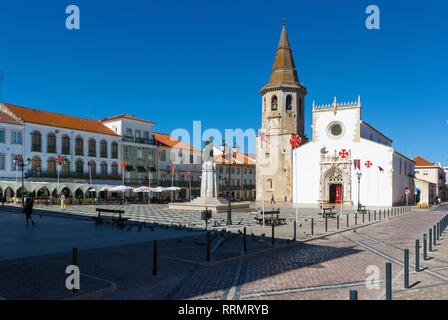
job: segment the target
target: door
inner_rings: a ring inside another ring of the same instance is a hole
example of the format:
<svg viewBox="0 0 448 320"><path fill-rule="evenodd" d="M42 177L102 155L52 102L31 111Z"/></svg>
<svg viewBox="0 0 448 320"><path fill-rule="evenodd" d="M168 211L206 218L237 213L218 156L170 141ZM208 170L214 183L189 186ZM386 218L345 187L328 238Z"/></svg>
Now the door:
<svg viewBox="0 0 448 320"><path fill-rule="evenodd" d="M341 190L342 192L342 185L340 184L333 184L331 185L330 186L330 193L329 202L332 203L341 203L342 197Z"/></svg>

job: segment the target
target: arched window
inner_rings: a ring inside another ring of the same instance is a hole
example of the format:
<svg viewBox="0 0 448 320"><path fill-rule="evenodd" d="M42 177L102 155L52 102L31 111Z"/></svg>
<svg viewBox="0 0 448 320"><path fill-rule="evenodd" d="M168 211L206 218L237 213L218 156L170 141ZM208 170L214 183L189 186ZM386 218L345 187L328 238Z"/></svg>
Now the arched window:
<svg viewBox="0 0 448 320"><path fill-rule="evenodd" d="M291 111L292 109L292 97L291 95L287 95L286 100L286 109L287 111Z"/></svg>
<svg viewBox="0 0 448 320"><path fill-rule="evenodd" d="M102 161L104 162L101 162L100 168L101 172L101 175L105 176L107 175L107 171L108 167L106 162Z"/></svg>
<svg viewBox="0 0 448 320"><path fill-rule="evenodd" d="M61 173L65 176L69 176L70 174L70 160L66 158L62 163Z"/></svg>
<svg viewBox="0 0 448 320"><path fill-rule="evenodd" d="M113 164L112 162L111 169L111 174L114 176L118 176L118 164L114 162Z"/></svg>
<svg viewBox="0 0 448 320"><path fill-rule="evenodd" d="M105 140L101 140L100 145L100 157L105 158L107 158L107 142Z"/></svg>
<svg viewBox="0 0 448 320"><path fill-rule="evenodd" d="M271 103L271 110L276 111L278 108L278 101L277 96L273 95L275 96L272 96Z"/></svg>
<svg viewBox="0 0 448 320"><path fill-rule="evenodd" d="M34 152L41 152L42 150L42 140L41 133L38 131L36 130L32 132L31 137L32 135L32 140L31 151Z"/></svg>
<svg viewBox="0 0 448 320"><path fill-rule="evenodd" d="M84 163L82 159L78 159L77 161L76 159L75 167L75 171L77 176L82 176L84 172Z"/></svg>
<svg viewBox="0 0 448 320"><path fill-rule="evenodd" d="M266 112L266 97L264 97L263 102L263 112Z"/></svg>
<svg viewBox="0 0 448 320"><path fill-rule="evenodd" d="M47 153L55 153L57 152L56 147L56 136L54 133L50 132L47 136Z"/></svg>
<svg viewBox="0 0 448 320"><path fill-rule="evenodd" d="M65 135L63 136L62 137L62 154L66 155L69 154L70 154L70 140L69 136Z"/></svg>
<svg viewBox="0 0 448 320"><path fill-rule="evenodd" d="M112 141L111 148L111 158L114 159L118 159L118 143L114 141L113 143Z"/></svg>
<svg viewBox="0 0 448 320"><path fill-rule="evenodd" d="M82 156L84 155L83 139L81 136L77 136L75 140L75 155Z"/></svg>
<svg viewBox="0 0 448 320"><path fill-rule="evenodd" d="M54 158L49 158L47 161L47 172L52 174L56 173L57 169L56 171L56 162Z"/></svg>
<svg viewBox="0 0 448 320"><path fill-rule="evenodd" d="M34 156L32 159L32 171L35 173L40 174L41 172L41 158L37 156Z"/></svg>
<svg viewBox="0 0 448 320"><path fill-rule="evenodd" d="M96 143L95 139L91 138L88 141L88 156L91 157L96 157Z"/></svg>
<svg viewBox="0 0 448 320"><path fill-rule="evenodd" d="M89 167L89 171L93 177L96 173L96 165L95 161L91 160L88 165Z"/></svg>

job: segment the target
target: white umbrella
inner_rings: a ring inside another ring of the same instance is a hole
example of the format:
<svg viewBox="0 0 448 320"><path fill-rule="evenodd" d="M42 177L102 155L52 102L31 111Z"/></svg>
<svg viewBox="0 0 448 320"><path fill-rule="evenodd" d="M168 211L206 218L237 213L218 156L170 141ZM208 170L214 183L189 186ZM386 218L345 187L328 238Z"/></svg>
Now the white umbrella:
<svg viewBox="0 0 448 320"><path fill-rule="evenodd" d="M163 188L163 191L178 191L182 189L178 187L169 187L167 188Z"/></svg>
<svg viewBox="0 0 448 320"><path fill-rule="evenodd" d="M154 189L146 186L144 186L137 188L133 189L133 192L150 192L154 191Z"/></svg>
<svg viewBox="0 0 448 320"><path fill-rule="evenodd" d="M134 188L121 185L122 186L119 186L113 187L107 190L107 191L114 192L124 192L133 191L134 189Z"/></svg>

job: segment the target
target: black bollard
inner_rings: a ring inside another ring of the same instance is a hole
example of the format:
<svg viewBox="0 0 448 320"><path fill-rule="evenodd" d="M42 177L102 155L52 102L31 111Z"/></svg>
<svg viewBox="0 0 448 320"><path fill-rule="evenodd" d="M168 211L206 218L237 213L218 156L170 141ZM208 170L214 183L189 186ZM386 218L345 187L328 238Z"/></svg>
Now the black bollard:
<svg viewBox="0 0 448 320"><path fill-rule="evenodd" d="M358 294L357 290L350 290L350 300L358 300Z"/></svg>
<svg viewBox="0 0 448 320"><path fill-rule="evenodd" d="M424 234L423 239L423 260L426 261L427 259L427 234Z"/></svg>
<svg viewBox="0 0 448 320"><path fill-rule="evenodd" d="M357 212L355 212L355 225L357 225L357 218L358 220L357 216Z"/></svg>
<svg viewBox="0 0 448 320"><path fill-rule="evenodd" d="M314 235L314 220L315 219L311 218L311 235Z"/></svg>
<svg viewBox="0 0 448 320"><path fill-rule="evenodd" d="M152 271L153 276L156 276L157 274L157 263L158 251L158 242L159 241L155 240L153 242L153 273Z"/></svg>
<svg viewBox="0 0 448 320"><path fill-rule="evenodd" d="M349 225L349 214L347 214L346 217L346 226L348 229ZM356 218L356 212L355 214L355 220Z"/></svg>
<svg viewBox="0 0 448 320"><path fill-rule="evenodd" d="M328 218L326 215L325 220L325 232L327 232L328 228Z"/></svg>
<svg viewBox="0 0 448 320"><path fill-rule="evenodd" d="M420 261L419 252L420 252L419 241L420 240L416 239L415 246L415 271L418 272L419 272L419 259Z"/></svg>
<svg viewBox="0 0 448 320"><path fill-rule="evenodd" d="M404 252L404 288L407 289L409 288L409 249L405 249Z"/></svg>
<svg viewBox="0 0 448 320"><path fill-rule="evenodd" d="M368 210L368 221L370 222L371 221L371 217L370 210Z"/></svg>
<svg viewBox="0 0 448 320"><path fill-rule="evenodd" d="M365 219L365 213L363 210L362 215L362 222L364 225Z"/></svg>
<svg viewBox="0 0 448 320"><path fill-rule="evenodd" d="M438 222L436 227L437 231L437 241L439 241L440 237L440 223Z"/></svg>
<svg viewBox="0 0 448 320"><path fill-rule="evenodd" d="M243 248L245 254L247 251L247 238L246 227L244 227L243 240Z"/></svg>
<svg viewBox="0 0 448 320"><path fill-rule="evenodd" d="M78 260L78 248L73 248L72 251L72 257L73 263L72 263L73 265L78 267L79 269ZM79 290L74 288L72 290L73 293L75 293Z"/></svg>
<svg viewBox="0 0 448 320"><path fill-rule="evenodd" d="M429 250L427 251L432 252L432 230L430 227L429 232L429 242L428 240Z"/></svg>
<svg viewBox="0 0 448 320"><path fill-rule="evenodd" d="M389 262L387 262L386 265L386 300L392 300L392 264Z"/></svg>
<svg viewBox="0 0 448 320"><path fill-rule="evenodd" d="M210 261L210 250L211 245L210 236L210 232L207 232L207 237L206 235L207 239L206 238L207 242L207 246L206 251L207 249L206 256L206 261Z"/></svg>
<svg viewBox="0 0 448 320"><path fill-rule="evenodd" d="M433 245L436 246L436 227L437 226L433 225Z"/></svg>
<svg viewBox="0 0 448 320"><path fill-rule="evenodd" d="M337 217L337 230L339 230L339 214Z"/></svg>
<svg viewBox="0 0 448 320"><path fill-rule="evenodd" d="M376 210L374 210L374 221L376 221Z"/></svg>
<svg viewBox="0 0 448 320"><path fill-rule="evenodd" d="M272 222L272 246L274 246L274 230L275 226L274 222Z"/></svg>

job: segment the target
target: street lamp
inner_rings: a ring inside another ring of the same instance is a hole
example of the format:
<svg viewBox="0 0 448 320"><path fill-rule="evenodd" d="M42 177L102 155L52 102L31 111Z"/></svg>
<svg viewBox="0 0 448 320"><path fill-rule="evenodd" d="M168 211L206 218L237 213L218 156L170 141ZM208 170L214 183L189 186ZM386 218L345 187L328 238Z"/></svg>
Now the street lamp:
<svg viewBox="0 0 448 320"><path fill-rule="evenodd" d="M357 173L358 181L358 211L362 210L361 209L360 196L360 182L362 175L362 173L360 172Z"/></svg>
<svg viewBox="0 0 448 320"><path fill-rule="evenodd" d="M22 179L22 205L24 205L24 169L25 167L30 165L32 161L32 160L28 158L24 163L23 158L21 155L17 155L13 160L13 163L21 169Z"/></svg>
<svg viewBox="0 0 448 320"><path fill-rule="evenodd" d="M228 212L226 225L232 225L231 212L231 193L230 189L231 175L231 170L232 160L233 156L230 153L232 151L234 156L234 154L238 153L239 148L236 144L236 142L235 141L232 150L229 147L229 154L228 159L229 157L228 169L229 173L228 182L227 187L228 185ZM225 140L223 137L221 148L222 153L223 152L225 158L226 146Z"/></svg>

